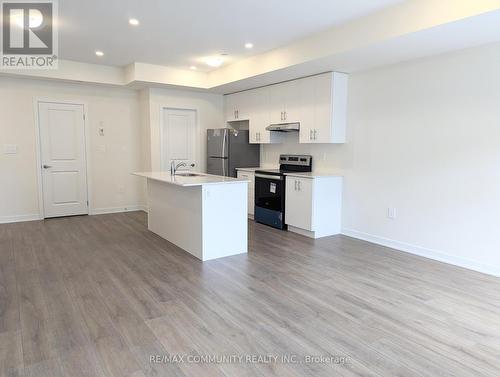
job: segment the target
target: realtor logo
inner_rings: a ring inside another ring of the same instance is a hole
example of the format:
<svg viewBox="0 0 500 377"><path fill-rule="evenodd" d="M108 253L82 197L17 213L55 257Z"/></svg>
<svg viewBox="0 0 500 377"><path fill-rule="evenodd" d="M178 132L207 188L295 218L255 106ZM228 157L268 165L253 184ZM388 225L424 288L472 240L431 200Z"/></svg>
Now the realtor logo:
<svg viewBox="0 0 500 377"><path fill-rule="evenodd" d="M57 38L56 27L57 3L52 0L41 0L32 2L10 1L2 1L2 47L1 68L32 69L57 68Z"/></svg>

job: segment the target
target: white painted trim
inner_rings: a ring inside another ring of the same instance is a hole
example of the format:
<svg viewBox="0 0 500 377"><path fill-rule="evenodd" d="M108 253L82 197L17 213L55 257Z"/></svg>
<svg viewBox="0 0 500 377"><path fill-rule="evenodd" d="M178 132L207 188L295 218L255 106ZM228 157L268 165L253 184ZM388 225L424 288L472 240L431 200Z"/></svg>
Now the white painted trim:
<svg viewBox="0 0 500 377"><path fill-rule="evenodd" d="M44 204L43 200L43 183L41 163L41 142L40 135L39 112L39 104L42 103L70 104L83 106L85 143L85 152L87 192L87 214L90 214L90 208L92 208L91 179L91 175L89 174L91 166L90 159L90 133L87 125L91 123L88 120L88 116L87 112L88 106L86 101L80 100L57 99L42 97L33 97L34 115L35 135L36 151L37 173L38 204L40 217L41 219L45 218Z"/></svg>
<svg viewBox="0 0 500 377"><path fill-rule="evenodd" d="M288 231L299 234L306 237L315 239L319 237L316 236L316 232L303 229L288 225Z"/></svg>
<svg viewBox="0 0 500 377"><path fill-rule="evenodd" d="M0 219L0 224L12 223L29 221L42 220L42 216L41 218L39 214L27 214L27 215L7 216L1 216Z"/></svg>
<svg viewBox="0 0 500 377"><path fill-rule="evenodd" d="M90 215L110 214L115 213L129 212L138 211L142 211L147 212L147 207L144 205L127 205L129 206L119 207L98 208L92 209L90 211Z"/></svg>
<svg viewBox="0 0 500 377"><path fill-rule="evenodd" d="M148 209L146 205L127 205L129 206L120 207L98 208L89 210L89 215L94 215L107 214L127 212L140 211L148 212ZM0 216L0 224L14 223L19 222L31 221L44 220L44 217L39 214L25 214L27 215L4 216Z"/></svg>
<svg viewBox="0 0 500 377"><path fill-rule="evenodd" d="M160 151L160 169L164 156L163 147L162 149L161 141L163 138L163 130L164 114L164 110L172 110L189 111L193 111L195 115L195 149L194 153L195 157L195 170L197 170L200 166L199 160L200 161L199 148L201 144L200 137L199 110L196 108L187 108L173 107L166 105L160 105L159 128L159 142L158 140Z"/></svg>
<svg viewBox="0 0 500 377"><path fill-rule="evenodd" d="M343 228L342 230L342 234L348 236L391 248L404 252L416 255L449 264L495 276L500 277L500 266L493 266L480 263L460 257L450 255L445 252L427 248L391 239L351 229Z"/></svg>

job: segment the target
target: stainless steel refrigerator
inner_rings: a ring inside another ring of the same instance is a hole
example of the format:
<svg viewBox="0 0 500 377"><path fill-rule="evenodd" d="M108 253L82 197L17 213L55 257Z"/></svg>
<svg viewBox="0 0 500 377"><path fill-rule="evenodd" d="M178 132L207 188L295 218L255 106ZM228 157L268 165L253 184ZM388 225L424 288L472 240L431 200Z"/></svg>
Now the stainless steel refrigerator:
<svg viewBox="0 0 500 377"><path fill-rule="evenodd" d="M249 130L235 130L227 128L219 129L207 129L207 173L217 175L236 177L236 168L243 167L260 167L260 144L249 144Z"/></svg>

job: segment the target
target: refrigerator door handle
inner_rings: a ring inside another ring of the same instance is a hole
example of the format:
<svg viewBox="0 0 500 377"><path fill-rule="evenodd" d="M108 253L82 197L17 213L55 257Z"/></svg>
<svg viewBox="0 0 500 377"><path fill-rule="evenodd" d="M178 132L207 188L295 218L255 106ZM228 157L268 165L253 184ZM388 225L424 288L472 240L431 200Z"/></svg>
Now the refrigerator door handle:
<svg viewBox="0 0 500 377"><path fill-rule="evenodd" d="M226 147L226 141L227 133L227 129L224 129L222 144L222 153L221 157L222 167L223 176L226 176L225 167L224 155Z"/></svg>

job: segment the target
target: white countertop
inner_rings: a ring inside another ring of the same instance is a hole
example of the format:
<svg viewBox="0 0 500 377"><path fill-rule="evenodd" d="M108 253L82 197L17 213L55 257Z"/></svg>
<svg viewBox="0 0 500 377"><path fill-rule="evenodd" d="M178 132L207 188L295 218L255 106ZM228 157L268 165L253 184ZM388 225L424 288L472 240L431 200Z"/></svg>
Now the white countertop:
<svg viewBox="0 0 500 377"><path fill-rule="evenodd" d="M324 172L288 172L283 174L286 176L289 176L307 178L311 178L330 177L343 177L342 175L334 173Z"/></svg>
<svg viewBox="0 0 500 377"><path fill-rule="evenodd" d="M343 177L342 175L332 172L328 172L314 171L312 172L290 172L284 173L284 175L291 176L306 178L332 177ZM257 170L271 170L276 169L278 168L260 167L252 167L250 168L236 168L236 170L254 172Z"/></svg>
<svg viewBox="0 0 500 377"><path fill-rule="evenodd" d="M249 168L236 168L236 170L247 171L254 172L255 170L259 170L264 168L256 167L251 167Z"/></svg>
<svg viewBox="0 0 500 377"><path fill-rule="evenodd" d="M143 177L157 181L185 187L206 185L213 184L220 184L222 183L229 184L249 182L249 180L245 179L236 178L212 175L195 172L189 172L198 175L193 177L177 175L173 176L168 172L134 172L133 175Z"/></svg>

